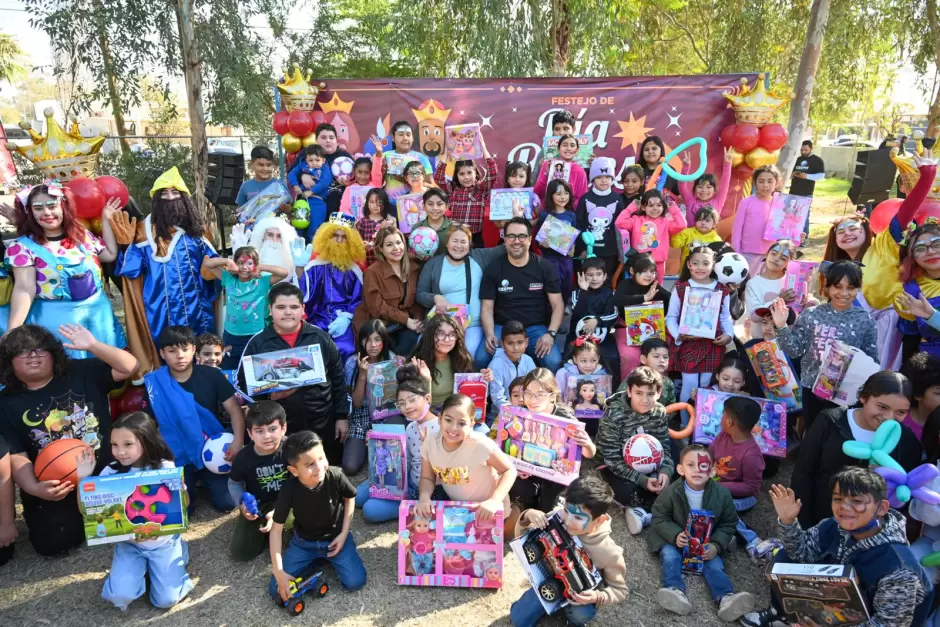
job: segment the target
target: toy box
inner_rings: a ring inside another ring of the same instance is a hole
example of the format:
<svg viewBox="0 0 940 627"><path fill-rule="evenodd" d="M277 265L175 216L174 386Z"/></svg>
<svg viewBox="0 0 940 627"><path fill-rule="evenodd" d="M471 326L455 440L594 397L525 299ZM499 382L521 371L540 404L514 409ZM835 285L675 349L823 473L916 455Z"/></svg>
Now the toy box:
<svg viewBox="0 0 940 627"><path fill-rule="evenodd" d="M280 180L275 180L238 209L237 220L241 223L250 225L267 217L275 215L282 204L289 204L293 202L291 195Z"/></svg>
<svg viewBox="0 0 940 627"><path fill-rule="evenodd" d="M783 287L786 289L793 289L797 296L797 300L790 306L799 313L802 309L802 301L803 297L812 295L816 274L819 266L819 262L805 261L789 261Z"/></svg>
<svg viewBox="0 0 940 627"><path fill-rule="evenodd" d="M752 430L752 434L763 454L782 458L786 456L787 450L786 427L786 407L783 403L759 398L751 398L761 406L761 414L758 422ZM725 401L729 398L738 396L745 397L745 395L731 394L715 390L699 388L696 393L695 407L696 411L696 420L693 438L695 443L710 444L721 430L721 420Z"/></svg>
<svg viewBox="0 0 940 627"><path fill-rule="evenodd" d="M723 298L722 291L716 290L689 287L685 291L680 318L679 332L683 335L708 339L716 339L716 335Z"/></svg>
<svg viewBox="0 0 940 627"><path fill-rule="evenodd" d="M791 413L802 408L802 389L798 380L794 375L792 365L788 357L774 340L759 342L749 347L745 351L751 364L759 378L766 400L782 402Z"/></svg>
<svg viewBox="0 0 940 627"><path fill-rule="evenodd" d="M479 373L456 373L454 376L454 393L459 393L469 397L474 403L476 410L475 424L479 425L484 423L486 412L486 405L488 389L488 383L483 380L483 375Z"/></svg>
<svg viewBox="0 0 940 627"><path fill-rule="evenodd" d="M368 451L369 497L390 500L401 500L407 497L408 489L407 480L408 474L405 429L403 425L376 425L367 434Z"/></svg>
<svg viewBox="0 0 940 627"><path fill-rule="evenodd" d="M606 408L606 400L612 395L612 377L608 375L568 375L565 388L562 392L564 401L572 408L576 417L580 419L599 419L603 414Z"/></svg>
<svg viewBox="0 0 940 627"><path fill-rule="evenodd" d="M350 197L350 209L352 217L357 220L361 219L366 216L365 197L372 186L368 185L360 185L355 183L348 186Z"/></svg>
<svg viewBox="0 0 940 627"><path fill-rule="evenodd" d="M603 580L601 575L583 546L579 538L569 533L558 511L548 518L548 526L544 529L531 529L524 535L510 542L510 547L520 562L546 613L551 614L568 604L572 592L580 593L597 588Z"/></svg>
<svg viewBox="0 0 940 627"><path fill-rule="evenodd" d="M583 423L549 415L535 413L519 407L503 406L498 416L497 445L512 458L517 470L567 486L579 475L582 455L581 447L571 440L571 435L584 427Z"/></svg>
<svg viewBox="0 0 940 627"><path fill-rule="evenodd" d="M398 197L396 203L398 215L398 224L399 228L403 234L410 234L413 229L418 223L426 218L426 213L423 207L423 194L407 194Z"/></svg>
<svg viewBox="0 0 940 627"><path fill-rule="evenodd" d="M818 625L855 625L869 620L869 614L859 587L857 576L852 566L839 564L808 564L774 563L767 572L773 593L777 597L790 624L807 624L811 620Z"/></svg>
<svg viewBox="0 0 940 627"><path fill-rule="evenodd" d="M578 150L574 158L574 162L587 170L590 166L590 159L594 153L594 143L592 135L588 134L579 134L574 136L578 142ZM542 147L542 158L545 160L552 160L556 158L558 153L558 146L561 136L548 136L543 138Z"/></svg>
<svg viewBox="0 0 940 627"><path fill-rule="evenodd" d="M394 359L370 364L367 373L366 391L367 395L367 405L373 421L380 421L400 413L396 406L397 383L396 374L397 370L405 361L399 357Z"/></svg>
<svg viewBox="0 0 940 627"><path fill-rule="evenodd" d="M320 345L311 345L242 357L242 365L248 394L252 396L293 389L326 382L325 367Z"/></svg>
<svg viewBox="0 0 940 627"><path fill-rule="evenodd" d="M574 246L580 231L566 222L550 214L545 219L534 240L544 247L550 248L555 251L563 255L568 255Z"/></svg>
<svg viewBox="0 0 940 627"><path fill-rule="evenodd" d="M765 240L774 241L781 239L788 239L797 244L801 243L803 236L803 229L809 214L812 198L788 194L777 194L769 212L763 237Z"/></svg>
<svg viewBox="0 0 940 627"><path fill-rule="evenodd" d="M396 152L385 152L386 168L387 174L391 174L401 176L407 163L413 160L410 154L400 154Z"/></svg>
<svg viewBox="0 0 940 627"><path fill-rule="evenodd" d="M492 189L490 193L490 214L489 219L494 221L499 220L508 220L512 219L514 215L513 208L513 202L516 201L521 205L525 217L530 220L532 219L533 207L532 209L533 188L528 187L526 188L512 188Z"/></svg>
<svg viewBox="0 0 940 627"><path fill-rule="evenodd" d="M624 319L626 331L626 345L640 347L645 340L655 337L666 340L666 332L664 311L662 302L654 302L648 304L624 307Z"/></svg>
<svg viewBox="0 0 940 627"><path fill-rule="evenodd" d="M470 325L471 319L467 305L461 304L459 305L452 305L448 307L446 313L459 323L466 329ZM432 307L427 315L427 319L429 320L437 314L437 307Z"/></svg>
<svg viewBox="0 0 940 627"><path fill-rule="evenodd" d="M550 162L547 175L548 181L560 179L570 183L571 162L568 162L561 159L554 159Z"/></svg>
<svg viewBox="0 0 940 627"><path fill-rule="evenodd" d="M444 128L447 154L448 158L454 161L482 159L483 155L479 123L473 123L448 126Z"/></svg>
<svg viewBox="0 0 940 627"><path fill-rule="evenodd" d="M857 400L858 390L870 376L880 370L880 365L858 348L850 346L838 340L833 340L828 345L821 360L819 372L813 386L813 392L817 397L847 407L854 405Z"/></svg>
<svg viewBox="0 0 940 627"><path fill-rule="evenodd" d="M710 535L713 528L715 517L710 511L694 509L690 511L687 523L686 532L689 542L682 550L682 572L701 574L704 567L704 558L705 546L710 540Z"/></svg>
<svg viewBox="0 0 940 627"><path fill-rule="evenodd" d="M188 527L187 498L185 494L182 468L165 468L161 469L90 477L79 482L79 507L84 520L86 540L89 546L177 534L185 531Z"/></svg>
<svg viewBox="0 0 940 627"><path fill-rule="evenodd" d="M414 510L417 501L404 499L400 505L398 555L398 584L410 586L436 586L470 588L501 588L503 575L503 512L498 512L489 521L476 521L476 503L461 501L434 501L434 514L430 520L415 515Z"/></svg>

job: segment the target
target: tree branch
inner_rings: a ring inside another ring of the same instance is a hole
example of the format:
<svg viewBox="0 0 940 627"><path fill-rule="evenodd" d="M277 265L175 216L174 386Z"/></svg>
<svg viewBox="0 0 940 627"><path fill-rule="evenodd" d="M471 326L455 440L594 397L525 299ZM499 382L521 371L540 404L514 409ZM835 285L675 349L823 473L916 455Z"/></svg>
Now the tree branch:
<svg viewBox="0 0 940 627"><path fill-rule="evenodd" d="M693 51L702 63L707 66L708 62L699 49L694 35L688 27L682 24L669 13L657 7L656 8L657 12L668 20L675 27L683 32L691 45Z"/></svg>

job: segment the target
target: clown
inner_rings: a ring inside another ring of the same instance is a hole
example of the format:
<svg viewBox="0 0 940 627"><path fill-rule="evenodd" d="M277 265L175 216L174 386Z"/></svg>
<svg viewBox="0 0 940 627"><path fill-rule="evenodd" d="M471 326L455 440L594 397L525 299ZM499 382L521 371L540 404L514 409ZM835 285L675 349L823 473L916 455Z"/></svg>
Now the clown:
<svg viewBox="0 0 940 627"><path fill-rule="evenodd" d="M258 252L260 264L280 267L287 271L289 282L296 283L296 275L291 253L291 243L298 239L296 229L279 216L269 216L257 222L252 230L245 230L243 225L235 225L232 232L232 246L233 250L245 245L255 248Z"/></svg>
<svg viewBox="0 0 940 627"><path fill-rule="evenodd" d="M124 248L119 255L115 275L121 276L131 352L138 358L141 373L146 373L161 363L153 342L166 327L173 325L189 326L198 335L217 332L214 305L216 295L214 282L200 274L203 258L219 256L205 236L207 225L191 200L189 190L174 166L156 180L150 192L152 212L139 224L124 212L116 213L110 220L118 243Z"/></svg>
<svg viewBox="0 0 940 627"><path fill-rule="evenodd" d="M344 362L355 350L355 338L351 324L355 310L362 300L362 272L360 266L365 260L365 246L351 219L343 214L335 213L317 230L312 244L304 248L302 240L295 240L291 247L299 281L299 287L303 291L307 322L330 332ZM311 251L317 251L315 257Z"/></svg>

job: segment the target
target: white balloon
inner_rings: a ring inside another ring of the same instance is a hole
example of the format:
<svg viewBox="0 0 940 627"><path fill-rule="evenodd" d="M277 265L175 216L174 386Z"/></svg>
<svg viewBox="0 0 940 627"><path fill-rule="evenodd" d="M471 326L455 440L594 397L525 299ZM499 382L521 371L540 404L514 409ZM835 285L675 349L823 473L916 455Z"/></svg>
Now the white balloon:
<svg viewBox="0 0 940 627"><path fill-rule="evenodd" d="M79 152L83 154L87 154L91 151L91 147L89 143L87 142L82 142L78 147Z"/></svg>

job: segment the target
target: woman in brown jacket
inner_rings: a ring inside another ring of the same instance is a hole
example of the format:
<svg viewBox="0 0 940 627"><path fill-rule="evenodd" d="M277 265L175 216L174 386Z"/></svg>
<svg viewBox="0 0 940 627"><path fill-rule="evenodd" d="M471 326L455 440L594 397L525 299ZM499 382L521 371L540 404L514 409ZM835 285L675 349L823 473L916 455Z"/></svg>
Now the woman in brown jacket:
<svg viewBox="0 0 940 627"><path fill-rule="evenodd" d="M363 274L363 298L354 315L353 325L357 334L360 326L370 319L381 319L387 326L392 350L398 355L408 356L417 342L419 333L423 331L423 310L415 301L417 289L418 272L411 266L407 251L406 240L398 228L391 226L380 229L375 237L376 261Z"/></svg>

